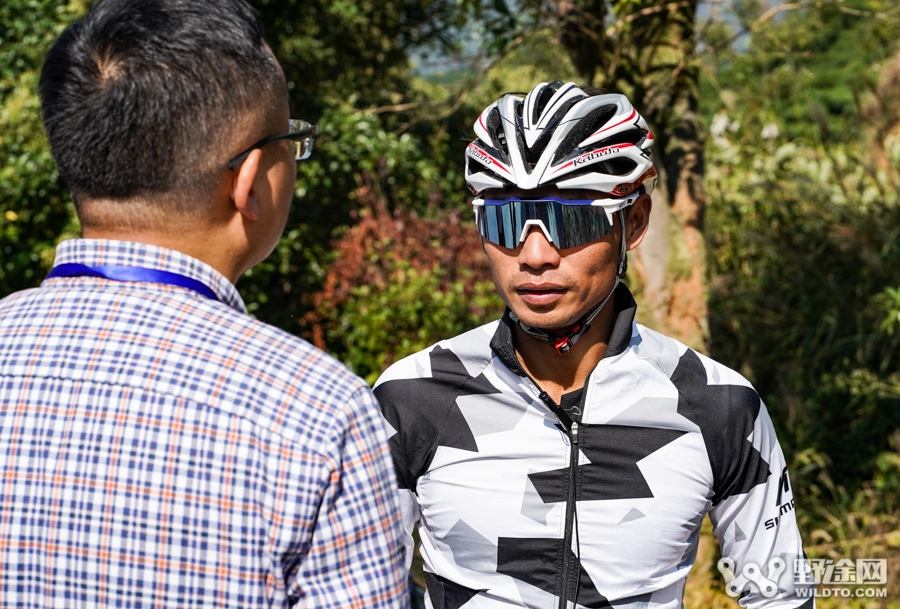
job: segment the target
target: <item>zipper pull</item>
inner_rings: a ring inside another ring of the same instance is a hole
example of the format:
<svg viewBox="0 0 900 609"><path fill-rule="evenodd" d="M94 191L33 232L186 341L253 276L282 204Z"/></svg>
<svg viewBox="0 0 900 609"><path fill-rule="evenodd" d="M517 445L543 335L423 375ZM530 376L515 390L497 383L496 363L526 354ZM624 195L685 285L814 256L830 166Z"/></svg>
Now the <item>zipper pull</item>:
<svg viewBox="0 0 900 609"><path fill-rule="evenodd" d="M573 420L571 427L571 437L573 445L578 445L578 439L579 427L577 422Z"/></svg>

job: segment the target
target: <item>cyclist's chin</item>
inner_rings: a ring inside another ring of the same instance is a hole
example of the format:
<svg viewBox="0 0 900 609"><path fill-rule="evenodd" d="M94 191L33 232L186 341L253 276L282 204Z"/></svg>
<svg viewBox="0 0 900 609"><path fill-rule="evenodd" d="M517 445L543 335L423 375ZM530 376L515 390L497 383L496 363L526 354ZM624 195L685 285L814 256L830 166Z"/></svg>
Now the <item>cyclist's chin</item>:
<svg viewBox="0 0 900 609"><path fill-rule="evenodd" d="M560 334L566 333L584 312L556 300L546 303L529 301L524 299L520 302L515 304L511 308L520 321L530 326L539 328Z"/></svg>

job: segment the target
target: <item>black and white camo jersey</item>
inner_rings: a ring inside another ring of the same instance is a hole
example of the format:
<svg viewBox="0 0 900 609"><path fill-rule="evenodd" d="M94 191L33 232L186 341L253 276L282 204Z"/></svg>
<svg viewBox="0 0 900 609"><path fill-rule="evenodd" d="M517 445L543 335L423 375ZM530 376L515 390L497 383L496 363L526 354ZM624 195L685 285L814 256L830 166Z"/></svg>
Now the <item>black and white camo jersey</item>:
<svg viewBox="0 0 900 609"><path fill-rule="evenodd" d="M742 568L751 562L764 568L776 556L789 565L803 555L784 458L766 410L755 390L742 376L675 341L633 322L636 305L624 284L615 293L617 317L607 350L582 390L565 395L560 407L525 374L514 353L510 315L399 361L384 373L374 388L386 420L401 493L410 551L413 525L418 522L427 583L426 605L438 609L520 607L621 607L656 609L681 607L685 580L695 558L702 519L709 513L724 556L734 562L737 585L744 587ZM749 584L739 602L746 607L813 607L813 601L798 594L789 568L766 597Z"/></svg>

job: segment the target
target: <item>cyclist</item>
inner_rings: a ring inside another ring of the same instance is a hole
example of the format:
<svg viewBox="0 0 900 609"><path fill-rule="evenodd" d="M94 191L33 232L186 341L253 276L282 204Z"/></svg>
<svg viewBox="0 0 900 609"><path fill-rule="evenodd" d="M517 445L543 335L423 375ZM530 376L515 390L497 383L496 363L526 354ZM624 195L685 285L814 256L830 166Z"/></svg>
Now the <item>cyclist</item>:
<svg viewBox="0 0 900 609"><path fill-rule="evenodd" d="M508 93L485 109L474 126L477 137L466 149L466 180L475 197L476 220L497 289L508 306L502 319L437 344L389 367L374 388L388 425L410 549L414 524L418 521L429 606L439 609L517 607L681 607L685 580L696 556L702 519L709 513L723 553L722 570L735 576L729 586L747 607L813 607L795 583L795 567L804 563L786 464L764 404L745 378L676 341L634 322L636 304L622 280L626 270L626 252L639 244L647 231L656 173L649 153L654 139L642 118L623 95L586 92L572 83L540 83L524 97Z"/></svg>

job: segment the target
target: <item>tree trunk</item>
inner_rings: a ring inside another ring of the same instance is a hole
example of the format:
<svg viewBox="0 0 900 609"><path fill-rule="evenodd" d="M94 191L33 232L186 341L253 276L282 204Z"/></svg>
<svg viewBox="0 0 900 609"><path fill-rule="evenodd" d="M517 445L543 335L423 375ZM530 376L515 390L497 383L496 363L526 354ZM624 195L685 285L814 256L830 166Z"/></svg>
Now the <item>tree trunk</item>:
<svg viewBox="0 0 900 609"><path fill-rule="evenodd" d="M597 74L600 86L627 94L648 122L655 136L654 161L660 175L658 190L654 193L650 232L636 252L634 268L644 289L642 304L650 310L655 328L695 348L705 352L708 333L707 321L705 245L703 233L705 198L703 187L703 133L699 113L699 67L695 52L695 0L667 3L656 1L633 3L630 14L620 16L610 28L602 24L608 9L595 0L562 0L558 3L560 39L586 84L591 85Z"/></svg>
<svg viewBox="0 0 900 609"><path fill-rule="evenodd" d="M560 43L567 51L573 65L587 86L592 86L597 71L603 67L605 42L604 19L606 15L606 7L605 0L560 0L557 5L557 23Z"/></svg>
<svg viewBox="0 0 900 609"><path fill-rule="evenodd" d="M660 197L654 197L654 203L665 207L667 213L661 219L665 224L665 230L649 235L649 239L636 252L646 269L660 262L653 257L659 250L666 253L663 282L647 273L642 279L646 287L645 300L654 314L655 321L663 331L692 347L705 350L708 333L706 297L706 258L703 222L706 201L703 186L704 173L702 131L699 114L699 94L696 75L684 75L681 85L649 91L644 103L657 140L654 153L655 159L662 167ZM665 240L663 245L656 243L659 239Z"/></svg>

